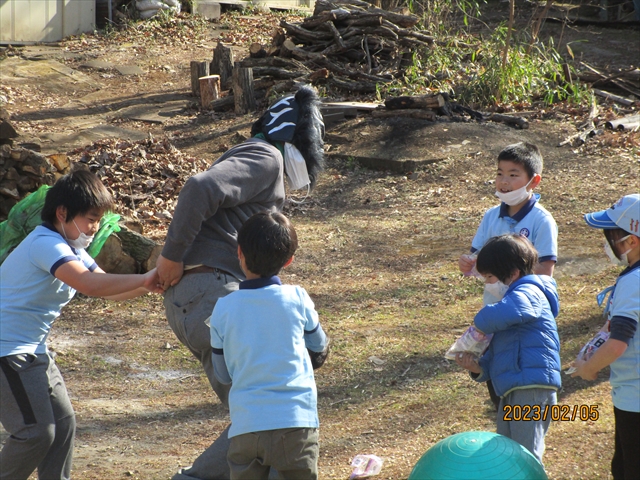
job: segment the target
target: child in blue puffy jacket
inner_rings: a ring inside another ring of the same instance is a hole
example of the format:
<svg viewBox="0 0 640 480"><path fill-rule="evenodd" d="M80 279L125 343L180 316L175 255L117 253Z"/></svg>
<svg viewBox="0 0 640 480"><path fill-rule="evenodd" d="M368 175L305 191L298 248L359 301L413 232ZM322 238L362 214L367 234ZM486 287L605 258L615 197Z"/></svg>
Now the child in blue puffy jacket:
<svg viewBox="0 0 640 480"><path fill-rule="evenodd" d="M544 450L544 438L551 420L551 406L556 404L558 391L561 386L560 367L560 345L555 319L559 311L559 300L555 281L549 276L532 274L533 270L538 261L536 250L526 238L515 234L507 234L491 238L481 250L477 259L476 268L488 284L503 284L506 292L500 302L484 306L475 316L474 323L476 328L486 334L494 334L486 353L478 360L470 353L457 354L456 363L471 372L471 376L480 383L491 379L500 400L497 417L497 432L518 442L528 449L541 463Z"/></svg>

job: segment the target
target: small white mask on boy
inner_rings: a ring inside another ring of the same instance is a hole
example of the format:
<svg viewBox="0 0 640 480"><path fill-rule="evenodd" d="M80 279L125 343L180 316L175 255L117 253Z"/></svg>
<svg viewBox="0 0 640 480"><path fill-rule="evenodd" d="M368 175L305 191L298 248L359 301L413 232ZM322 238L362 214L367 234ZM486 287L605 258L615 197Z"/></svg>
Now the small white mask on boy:
<svg viewBox="0 0 640 480"><path fill-rule="evenodd" d="M62 224L63 232L68 244L72 247L76 249L85 249L89 247L95 237L87 235L81 231L75 222L75 220L72 220L79 232L79 235L77 239L71 240L66 236L66 232L64 228L64 224Z"/></svg>
<svg viewBox="0 0 640 480"><path fill-rule="evenodd" d="M501 201L510 206L518 205L530 197L530 193L527 188L533 180L533 177L526 185L520 188L507 193L503 193L499 191L496 191L495 194Z"/></svg>
<svg viewBox="0 0 640 480"><path fill-rule="evenodd" d="M493 283L485 283L483 298L484 305L493 304L501 301L509 287L509 286L505 284L500 281Z"/></svg>
<svg viewBox="0 0 640 480"><path fill-rule="evenodd" d="M613 265L618 265L627 266L629 265L628 254L632 249L630 249L620 255L620 258L617 258L615 254L608 241L605 239L604 246L604 250ZM625 240L631 236L628 235L614 242L617 244Z"/></svg>

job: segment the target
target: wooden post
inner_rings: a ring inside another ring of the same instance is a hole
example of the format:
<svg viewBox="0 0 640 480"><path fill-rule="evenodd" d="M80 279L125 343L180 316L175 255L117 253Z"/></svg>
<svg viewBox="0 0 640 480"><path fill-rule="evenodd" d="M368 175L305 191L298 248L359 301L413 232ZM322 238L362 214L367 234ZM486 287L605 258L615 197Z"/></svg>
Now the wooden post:
<svg viewBox="0 0 640 480"><path fill-rule="evenodd" d="M235 113L240 114L245 114L256 109L256 102L254 94L253 76L253 72L252 68L242 68L240 62L236 62L233 69L232 86L234 94Z"/></svg>
<svg viewBox="0 0 640 480"><path fill-rule="evenodd" d="M231 83L234 61L233 51L228 47L226 47L219 41L215 49L214 49L212 61L210 65L210 74L215 74L220 76L220 84L222 89L228 89L230 83Z"/></svg>
<svg viewBox="0 0 640 480"><path fill-rule="evenodd" d="M220 75L210 75L208 76L200 77L199 81L200 85L201 105L203 109L210 109L211 102L218 99L220 95Z"/></svg>
<svg viewBox="0 0 640 480"><path fill-rule="evenodd" d="M192 95L196 96L200 96L200 90L199 77L209 76L209 63L205 61L203 62L191 61L190 65L191 73L191 83Z"/></svg>

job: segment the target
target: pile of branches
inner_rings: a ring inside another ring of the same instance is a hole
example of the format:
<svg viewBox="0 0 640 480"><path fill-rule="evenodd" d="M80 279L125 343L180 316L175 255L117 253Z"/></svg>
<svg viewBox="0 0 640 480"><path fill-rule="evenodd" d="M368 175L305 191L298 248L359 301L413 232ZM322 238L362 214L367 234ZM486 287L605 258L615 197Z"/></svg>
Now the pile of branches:
<svg viewBox="0 0 640 480"><path fill-rule="evenodd" d="M315 4L314 14L297 23L280 22L280 29L273 35L272 46L252 45L249 58L242 62L242 66L253 68L254 77L269 75L279 80L295 80L299 82L325 83L347 91L363 93L374 93L379 82L387 83L403 74L404 68L411 63L412 52L420 48L427 48L434 43L433 37L415 28L420 18L410 13L387 11L360 0L318 0ZM280 68L279 73L273 67Z"/></svg>

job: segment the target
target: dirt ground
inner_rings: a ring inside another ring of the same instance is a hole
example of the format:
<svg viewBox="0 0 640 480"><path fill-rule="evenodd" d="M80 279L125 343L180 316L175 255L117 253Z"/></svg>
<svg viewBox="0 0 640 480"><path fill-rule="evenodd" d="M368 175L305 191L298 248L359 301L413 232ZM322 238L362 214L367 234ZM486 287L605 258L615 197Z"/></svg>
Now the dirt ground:
<svg viewBox="0 0 640 480"><path fill-rule="evenodd" d="M444 351L467 326L479 305L480 286L458 274L456 259L467 250L484 211L496 203L492 187L496 155L505 145L523 140L538 144L546 162L539 194L559 225L559 258L556 273L563 307L558 319L563 361L568 364L603 322L593 296L613 281L618 270L609 266L602 251L602 238L582 222L583 213L607 207L625 193L639 192L640 134L606 131L579 147L557 146L585 120L587 111L566 106L552 108L536 105L525 111L531 127L523 131L498 123L454 122L372 118L365 114L331 126L327 132L327 167L311 197L302 205L288 207L302 243L294 264L282 275L284 282L300 284L309 291L333 340L333 351L326 366L317 372L321 434L320 478L348 479L351 459L358 453L377 454L385 460L380 479L406 478L420 455L439 440L465 430L495 430L485 389L443 358ZM189 60L208 60L218 37L235 43L240 56L251 38L268 37L274 16L245 17L230 30L213 23L199 39L186 35L161 36L142 23L133 31L110 38L90 35L63 41L58 45L15 49L0 64L0 89L13 123L24 133L19 142L38 143L44 153L63 153L105 137L142 139L150 135L169 138L184 153L212 162L249 130L257 115L200 113L189 86ZM81 296L73 301L55 324L50 341L67 384L78 418L74 479L166 479L204 450L228 424L228 415L211 392L196 361L176 339L165 321L161 298L153 295L120 304ZM566 378L558 403L570 405L599 405L599 421L555 422L548 435L545 465L550 479L607 479L613 447L613 418L606 370L595 383ZM597 68L638 66L640 62L638 31L546 25L542 33L572 44L573 53ZM421 166L406 172L364 168L360 162L370 158L412 160ZM603 104L602 116L623 115L618 108ZM163 229L151 225L145 233L161 241ZM121 73L121 66L136 66L142 71L132 75Z"/></svg>

